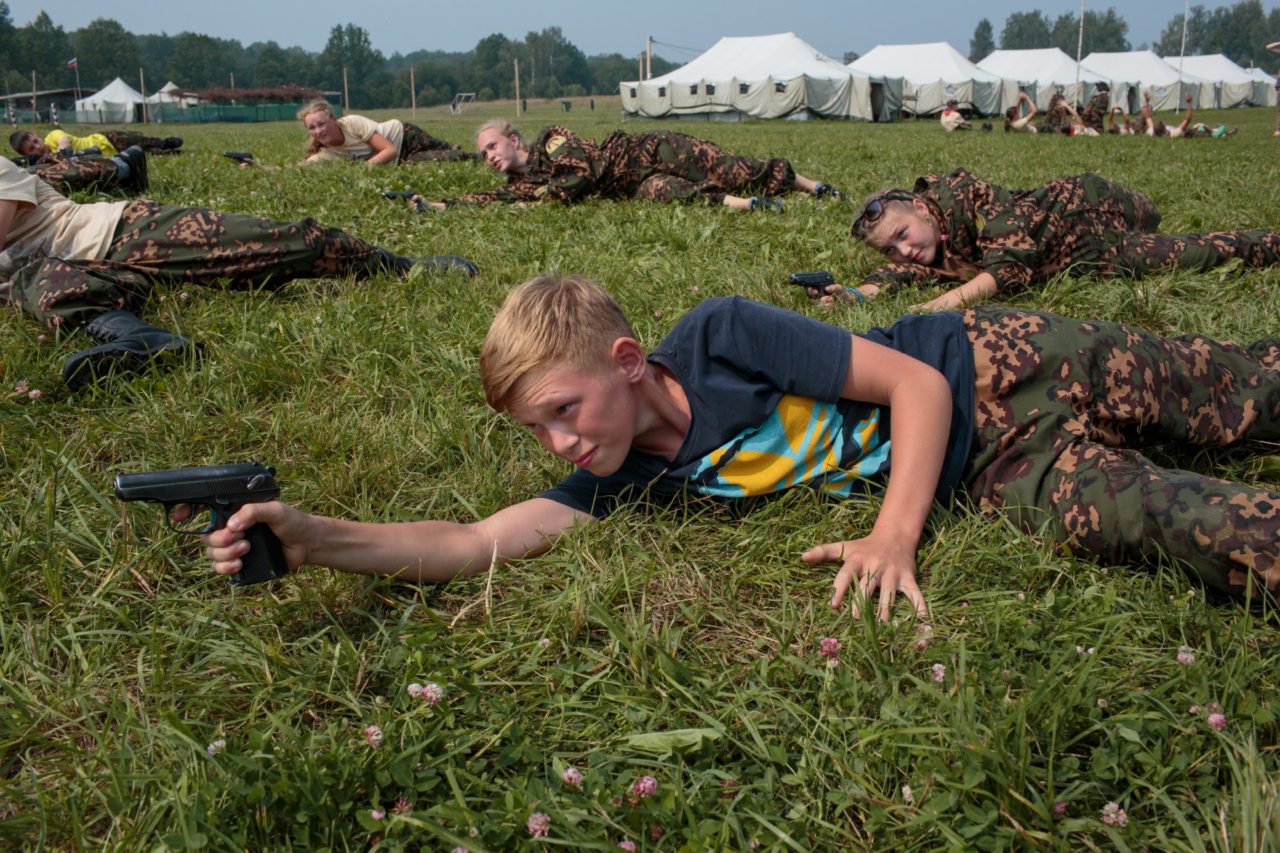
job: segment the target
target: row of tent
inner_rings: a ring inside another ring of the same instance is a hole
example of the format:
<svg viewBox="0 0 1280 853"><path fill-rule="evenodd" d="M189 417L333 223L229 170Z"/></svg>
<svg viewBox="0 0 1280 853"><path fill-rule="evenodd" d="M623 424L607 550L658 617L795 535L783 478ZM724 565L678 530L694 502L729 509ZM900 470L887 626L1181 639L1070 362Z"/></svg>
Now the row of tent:
<svg viewBox="0 0 1280 853"><path fill-rule="evenodd" d="M1245 70L1224 55L1161 58L1149 50L1090 54L1078 63L1059 48L1035 50L997 50L975 65L946 42L878 46L847 66L825 55L791 32L765 36L725 38L685 66L656 78L619 84L624 112L645 117L776 118L833 117L887 121L901 112L926 116L940 111L950 99L965 109L984 115L997 115L1017 102L1019 90L1027 92L1041 110L1060 91L1075 103L1084 103L1103 81L1110 86L1111 104L1133 114L1141 108L1143 95L1149 95L1155 110L1179 110L1188 94L1197 109L1276 104L1276 78L1258 69Z"/></svg>
<svg viewBox="0 0 1280 853"><path fill-rule="evenodd" d="M80 123L104 123L119 124L130 123L140 120L139 109L142 105L160 105L184 103L190 101L180 95L178 86L170 81L150 96L145 96L117 77L99 91L75 101L76 121Z"/></svg>

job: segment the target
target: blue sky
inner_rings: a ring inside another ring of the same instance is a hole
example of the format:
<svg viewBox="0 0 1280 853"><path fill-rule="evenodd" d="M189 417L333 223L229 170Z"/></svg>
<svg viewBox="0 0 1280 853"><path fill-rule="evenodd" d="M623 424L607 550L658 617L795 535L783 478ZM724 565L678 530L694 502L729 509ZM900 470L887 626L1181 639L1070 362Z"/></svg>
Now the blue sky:
<svg viewBox="0 0 1280 853"><path fill-rule="evenodd" d="M345 0L308 0L304 3L275 0L164 0L148 3L108 3L98 0L7 0L15 24L26 24L43 9L65 30L77 29L98 17L113 17L133 33L175 33L190 31L249 43L273 40L285 47L297 45L314 52L322 49L332 26L351 22L367 29L374 47L387 55L419 49L470 50L479 39L496 31L518 39L529 31L557 25L587 55L615 52L633 55L642 51L646 35L689 51L661 45L656 51L675 62L687 61L725 35L740 36L792 31L837 60L847 49L864 53L879 43L948 41L964 54L980 17L992 21L998 42L1000 29L1010 12L1039 9L1052 20L1065 11L1079 13L1079 1L1049 0L1043 3L946 0L892 2L857 0L733 0L647 0L627 3L575 0L448 0L379 0L357 8ZM1100 11L1112 6L1129 24L1129 39L1135 46L1156 41L1169 21L1184 10L1183 0L1119 0L1085 6ZM1200 0L1208 8L1230 5ZM1268 12L1277 3L1264 1Z"/></svg>

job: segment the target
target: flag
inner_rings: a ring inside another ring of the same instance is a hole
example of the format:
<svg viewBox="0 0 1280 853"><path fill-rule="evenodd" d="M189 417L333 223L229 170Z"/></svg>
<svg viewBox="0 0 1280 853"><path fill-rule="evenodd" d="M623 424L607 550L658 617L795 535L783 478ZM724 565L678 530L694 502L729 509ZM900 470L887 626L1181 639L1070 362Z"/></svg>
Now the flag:
<svg viewBox="0 0 1280 853"><path fill-rule="evenodd" d="M77 58L73 56L66 64L67 68L72 69L77 69Z"/></svg>

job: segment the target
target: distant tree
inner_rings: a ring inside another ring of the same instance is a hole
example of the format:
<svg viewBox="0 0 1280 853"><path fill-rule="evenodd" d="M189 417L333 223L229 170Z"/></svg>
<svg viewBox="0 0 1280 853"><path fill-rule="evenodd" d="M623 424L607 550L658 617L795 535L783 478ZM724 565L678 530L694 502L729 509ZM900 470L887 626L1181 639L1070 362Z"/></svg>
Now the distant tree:
<svg viewBox="0 0 1280 853"><path fill-rule="evenodd" d="M189 32L184 32L175 37L173 53L163 75L181 86L194 89L229 85L233 62L222 43L211 36ZM157 78L151 85L157 87L166 81Z"/></svg>
<svg viewBox="0 0 1280 853"><path fill-rule="evenodd" d="M74 72L65 65L74 55L68 36L60 26L56 26L46 12L42 11L28 24L17 28L13 43L16 47L15 67L25 78L29 89L31 71L35 71L37 75L37 86L41 88L69 86L74 80Z"/></svg>
<svg viewBox="0 0 1280 853"><path fill-rule="evenodd" d="M13 24L10 9L7 3L0 0L0 71L12 70L14 58L12 54L16 41L16 28Z"/></svg>
<svg viewBox="0 0 1280 853"><path fill-rule="evenodd" d="M73 52L77 60L82 84L93 89L101 88L117 76L126 79L136 77L140 63L136 38L115 19L99 18L72 34Z"/></svg>
<svg viewBox="0 0 1280 853"><path fill-rule="evenodd" d="M307 86L321 87L321 79L316 67L317 60L315 55L299 47L295 46L285 49L285 78L287 82Z"/></svg>
<svg viewBox="0 0 1280 853"><path fill-rule="evenodd" d="M593 84L591 90L592 94L617 94L620 82L637 80L639 72L638 57L625 57L618 53L613 53L588 57L587 62Z"/></svg>
<svg viewBox="0 0 1280 853"><path fill-rule="evenodd" d="M561 86L577 84L585 88L592 83L585 55L571 42L566 39L560 27L550 27L538 32L529 32L525 39L525 55L528 61L528 68L522 67L522 76L526 75L530 85L531 94L543 97L555 97L561 95Z"/></svg>
<svg viewBox="0 0 1280 853"><path fill-rule="evenodd" d="M495 33L480 39L473 51L473 70L469 84L477 91L486 87L493 92L495 97L511 97L514 91L512 62L513 44L505 35Z"/></svg>
<svg viewBox="0 0 1280 853"><path fill-rule="evenodd" d="M390 76L385 70L385 57L373 48L367 30L351 23L331 28L329 39L318 59L316 70L325 87L332 90L341 90L343 85L343 70L345 66L352 107L377 106L388 97Z"/></svg>
<svg viewBox="0 0 1280 853"><path fill-rule="evenodd" d="M1049 21L1042 12L1036 10L1031 12L1016 12L1009 16L1001 33L1000 47L1007 50L1044 48L1050 46L1051 32Z"/></svg>
<svg viewBox="0 0 1280 853"><path fill-rule="evenodd" d="M970 42L969 60L976 63L987 57L995 48L992 23L985 17L978 22Z"/></svg>
<svg viewBox="0 0 1280 853"><path fill-rule="evenodd" d="M1105 12L1100 13L1093 10L1086 10L1084 18L1084 54L1098 51L1105 52L1121 52L1131 50L1131 45L1127 37L1129 25L1111 6Z"/></svg>
<svg viewBox="0 0 1280 853"><path fill-rule="evenodd" d="M268 87L291 83L303 84L308 81L291 80L289 75L287 53L274 41L269 41L255 50L247 49L246 53L253 52L252 67L252 85L256 87Z"/></svg>
<svg viewBox="0 0 1280 853"><path fill-rule="evenodd" d="M856 61L860 58L860 54L855 51L845 51L842 58L843 64L848 65Z"/></svg>
<svg viewBox="0 0 1280 853"><path fill-rule="evenodd" d="M144 70L148 80L160 79L163 83L176 46L176 38L165 34L143 34L135 36L135 43L141 66ZM186 81L174 79L174 82L182 86L188 86Z"/></svg>
<svg viewBox="0 0 1280 853"><path fill-rule="evenodd" d="M1186 18L1187 23L1186 34L1186 53L1191 54L1201 54L1209 40L1210 16L1203 5L1190 6L1189 14ZM1162 56L1177 55L1182 47L1184 14L1178 13L1170 21L1163 31L1154 48L1155 52Z"/></svg>

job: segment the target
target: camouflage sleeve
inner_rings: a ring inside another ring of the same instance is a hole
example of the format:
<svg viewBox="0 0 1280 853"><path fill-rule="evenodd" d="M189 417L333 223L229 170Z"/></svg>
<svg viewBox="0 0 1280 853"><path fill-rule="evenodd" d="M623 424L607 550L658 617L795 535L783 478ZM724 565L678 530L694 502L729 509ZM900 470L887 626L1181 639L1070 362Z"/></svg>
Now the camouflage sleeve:
<svg viewBox="0 0 1280 853"><path fill-rule="evenodd" d="M940 278L940 271L932 267L920 264L894 262L884 265L865 276L862 283L877 285L883 293L887 293L899 287L916 285Z"/></svg>
<svg viewBox="0 0 1280 853"><path fill-rule="evenodd" d="M547 186L543 182L522 178L495 189L467 194L445 201L446 206L465 205L483 206L496 203L509 204L540 201L547 196Z"/></svg>
<svg viewBox="0 0 1280 853"><path fill-rule="evenodd" d="M546 196L564 202L575 202L591 195L595 188L595 175L593 169L593 155L576 135L552 136L547 142L547 152L550 162L551 174L545 190Z"/></svg>
<svg viewBox="0 0 1280 853"><path fill-rule="evenodd" d="M981 254L979 266L993 276L1000 293L1014 292L1024 289L1031 283L1034 270L1040 266L1040 248L1031 235L1033 230L1029 212L1020 210L1015 206L1001 211L998 215L984 223L977 236L977 247Z"/></svg>

